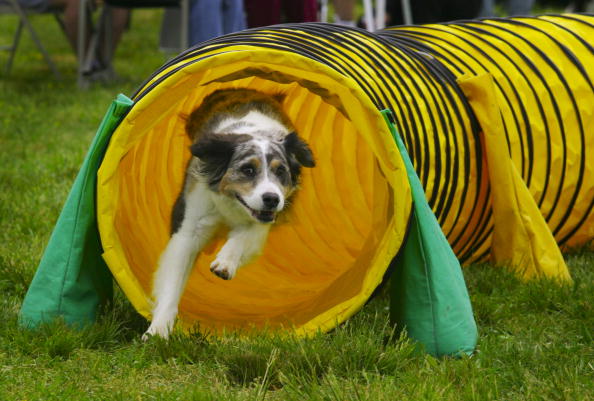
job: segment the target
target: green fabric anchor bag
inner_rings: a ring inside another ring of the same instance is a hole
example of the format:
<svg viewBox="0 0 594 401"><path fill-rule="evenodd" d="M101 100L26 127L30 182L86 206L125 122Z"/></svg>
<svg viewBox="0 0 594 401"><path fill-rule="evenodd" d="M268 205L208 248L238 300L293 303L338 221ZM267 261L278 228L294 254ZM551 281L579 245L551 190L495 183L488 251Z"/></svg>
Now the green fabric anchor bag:
<svg viewBox="0 0 594 401"><path fill-rule="evenodd" d="M81 326L95 322L99 306L112 299L112 276L101 255L102 251L96 220L95 200L96 174L112 133L133 102L121 93L111 104L102 122L65 203L40 263L23 302L20 314L20 325L31 328L58 318L63 319L68 325Z"/></svg>
<svg viewBox="0 0 594 401"><path fill-rule="evenodd" d="M391 121L391 112L385 109L382 113L396 142L406 167L413 199L413 207L408 236L396 260L391 279L390 319L400 330L405 329L409 337L419 342L430 355L437 356L471 354L475 349L478 335L470 301L459 262L448 242L435 216L427 202L423 188L409 157L404 144Z"/></svg>

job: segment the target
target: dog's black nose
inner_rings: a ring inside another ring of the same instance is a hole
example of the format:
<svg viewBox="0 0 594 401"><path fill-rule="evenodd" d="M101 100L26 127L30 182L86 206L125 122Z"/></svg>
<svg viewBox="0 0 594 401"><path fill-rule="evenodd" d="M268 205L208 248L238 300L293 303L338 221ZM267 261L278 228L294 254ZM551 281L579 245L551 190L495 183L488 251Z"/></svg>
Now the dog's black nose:
<svg viewBox="0 0 594 401"><path fill-rule="evenodd" d="M275 208L276 208L280 201L279 197L276 193L272 193L268 192L270 193L263 193L262 198L265 209L271 210Z"/></svg>

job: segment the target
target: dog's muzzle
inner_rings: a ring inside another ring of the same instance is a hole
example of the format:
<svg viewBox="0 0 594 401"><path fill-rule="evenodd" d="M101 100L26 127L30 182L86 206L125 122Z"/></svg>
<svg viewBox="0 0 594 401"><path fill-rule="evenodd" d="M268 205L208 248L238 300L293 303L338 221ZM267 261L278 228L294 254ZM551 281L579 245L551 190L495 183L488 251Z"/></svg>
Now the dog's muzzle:
<svg viewBox="0 0 594 401"><path fill-rule="evenodd" d="M280 201L278 195L271 193L267 193L263 195L263 199L264 209L258 210L252 208L238 195L235 196L241 204L246 208L255 219L262 223L270 223L274 222L276 215L276 208Z"/></svg>

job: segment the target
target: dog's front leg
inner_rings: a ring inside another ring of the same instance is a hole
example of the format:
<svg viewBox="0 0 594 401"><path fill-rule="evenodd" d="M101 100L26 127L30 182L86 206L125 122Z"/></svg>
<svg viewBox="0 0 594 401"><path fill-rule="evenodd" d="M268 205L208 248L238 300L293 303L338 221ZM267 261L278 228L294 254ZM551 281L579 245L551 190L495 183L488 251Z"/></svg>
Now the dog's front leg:
<svg viewBox="0 0 594 401"><path fill-rule="evenodd" d="M219 252L214 262L211 264L210 269L214 274L226 280L232 279L235 275L238 269L249 262L261 253L268 235L270 229L270 225L260 224L254 224L235 228L229 233L228 240Z"/></svg>
<svg viewBox="0 0 594 401"><path fill-rule="evenodd" d="M146 340L150 335L157 335L166 339L173 328L178 309L178 305L197 254L209 241L217 227L217 222L201 220L194 222L184 221L180 230L172 235L160 259L158 268L155 273L153 293L155 300L153 311L153 318L151 324L142 339Z"/></svg>

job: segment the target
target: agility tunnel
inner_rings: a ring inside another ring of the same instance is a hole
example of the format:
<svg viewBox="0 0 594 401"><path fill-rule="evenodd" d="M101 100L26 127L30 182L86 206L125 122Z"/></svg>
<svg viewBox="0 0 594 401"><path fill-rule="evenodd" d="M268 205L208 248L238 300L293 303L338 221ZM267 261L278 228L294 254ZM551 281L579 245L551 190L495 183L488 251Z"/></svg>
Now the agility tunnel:
<svg viewBox="0 0 594 401"><path fill-rule="evenodd" d="M99 301L110 295L112 274L138 312L150 320L152 279L159 255L168 240L171 208L179 192L190 153L183 120L209 93L222 88L250 88L272 94L285 93L284 109L315 154L317 167L303 171L302 186L284 221L273 228L262 257L242 268L234 280L224 282L209 272L209 265L224 241L224 234L199 255L179 308L180 325L216 335L232 330L277 330L304 335L331 330L357 312L391 274L391 317L436 355L472 351L476 342L476 328L459 264L489 260L513 268L524 278L547 276L563 281L571 280L559 249L584 245L594 237L593 123L594 102L593 69L594 17L585 15L559 15L398 27L375 33L327 24L280 25L230 34L204 43L178 56L159 69L129 98L120 94L106 115L70 195L22 307L21 322L30 326L58 315L73 323L94 320Z"/></svg>

